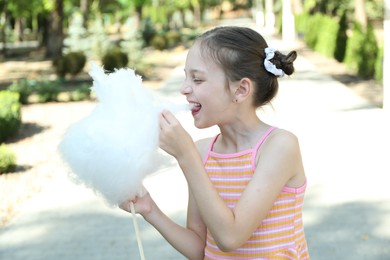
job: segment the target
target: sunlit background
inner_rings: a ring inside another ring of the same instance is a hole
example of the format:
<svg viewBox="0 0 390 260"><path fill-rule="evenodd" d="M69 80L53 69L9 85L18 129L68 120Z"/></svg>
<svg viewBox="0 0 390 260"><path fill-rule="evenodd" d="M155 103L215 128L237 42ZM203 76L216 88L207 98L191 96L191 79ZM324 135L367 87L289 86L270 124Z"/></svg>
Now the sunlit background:
<svg viewBox="0 0 390 260"><path fill-rule="evenodd" d="M232 25L247 26L259 31L271 47L284 51L297 50L296 73L290 78L281 78L279 95L270 106L259 109L259 116L267 122L292 131L299 137L308 180L308 186L304 210L304 221L311 259L374 259L390 259L390 191L388 184L390 171L389 82L389 0L243 0L239 1L169 0L0 0L0 259L139 259L138 248L130 215L116 208L109 207L89 190L70 181L57 151L57 146L67 128L90 113L96 105L96 97L90 91L92 81L88 73L91 61L100 64L108 73L123 67L133 68L143 79L144 86L177 103L184 102L178 91L184 76L183 67L188 49L199 34L215 26ZM160 170L145 178L145 185L162 209L177 222L185 226L187 197L187 187L183 176L174 160L167 160ZM142 218L138 217L146 259L184 259ZM217 128L199 130L194 128L191 115L183 113L177 116L195 140L217 134Z"/></svg>

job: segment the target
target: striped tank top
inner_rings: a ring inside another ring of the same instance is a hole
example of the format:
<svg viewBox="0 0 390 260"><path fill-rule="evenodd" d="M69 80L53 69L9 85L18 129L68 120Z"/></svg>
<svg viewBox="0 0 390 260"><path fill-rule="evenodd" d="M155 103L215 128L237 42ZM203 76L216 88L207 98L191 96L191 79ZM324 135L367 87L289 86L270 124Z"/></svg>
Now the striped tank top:
<svg viewBox="0 0 390 260"><path fill-rule="evenodd" d="M284 187L260 226L255 230L247 242L246 242L239 248L231 252L222 252L217 246L211 234L207 230L207 238L205 250L205 259L309 259L302 221L302 208L304 195L306 187L306 181L303 186L296 188ZM266 138L275 128L271 127L261 138L255 148L232 154L220 154L212 151L213 146L219 135L217 135L211 143L208 152L204 161L205 168L214 186L226 203L229 208L234 208L244 190L254 174L256 153L263 142Z"/></svg>

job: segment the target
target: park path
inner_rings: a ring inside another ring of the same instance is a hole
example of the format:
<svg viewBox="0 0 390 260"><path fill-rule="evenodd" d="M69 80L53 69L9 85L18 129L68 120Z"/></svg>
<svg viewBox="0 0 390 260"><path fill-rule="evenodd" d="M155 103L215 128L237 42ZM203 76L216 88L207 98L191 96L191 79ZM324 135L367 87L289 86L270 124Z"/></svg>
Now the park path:
<svg viewBox="0 0 390 260"><path fill-rule="evenodd" d="M308 187L304 210L304 220L307 238L312 259L319 260L337 259L352 260L380 260L390 259L390 191L388 187L390 164L389 115L354 93L348 88L325 74L320 73L310 60L300 57L296 61L296 75L280 80L280 92L272 105L258 111L265 121L294 132L299 138L308 179ZM65 259L139 259L138 249L130 215L115 208L109 208L88 190L69 181L56 151L60 139L67 126L88 114L95 105L90 102L66 104L52 104L49 109L44 105L34 105L26 109L26 119L47 129L33 136L34 140L29 147L14 147L26 150L26 165L31 158L38 157L41 163L36 169L50 175L41 191L20 208L19 214L0 230L0 259L12 260L27 259L38 260ZM176 221L184 225L187 194L185 181L175 161L170 161L166 166L145 180L145 185L164 211ZM138 217L146 259L185 259L168 245L158 233L142 219ZM174 102L183 102L183 98L177 93L183 78L183 68L181 64L172 71L171 76L160 89L160 93ZM191 116L187 113L178 114L179 119L195 140L215 134L217 129L198 130L193 127ZM279 38L267 37L269 45L282 51L287 49ZM244 19L244 25L253 25ZM38 114L39 118L33 118L33 114Z"/></svg>

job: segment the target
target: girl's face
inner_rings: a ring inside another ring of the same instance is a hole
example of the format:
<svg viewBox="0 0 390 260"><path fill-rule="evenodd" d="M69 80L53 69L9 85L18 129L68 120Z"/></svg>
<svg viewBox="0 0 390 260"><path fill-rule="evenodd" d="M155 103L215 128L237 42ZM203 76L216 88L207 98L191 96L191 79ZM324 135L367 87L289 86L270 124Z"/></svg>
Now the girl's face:
<svg viewBox="0 0 390 260"><path fill-rule="evenodd" d="M234 91L228 88L228 81L223 70L212 60L201 53L199 43L197 43L189 50L185 66L185 80L181 89L181 93L186 96L187 100L192 106L192 114L195 121L194 123L197 128L206 128L215 125L221 125L228 122L229 116L232 116L233 109Z"/></svg>

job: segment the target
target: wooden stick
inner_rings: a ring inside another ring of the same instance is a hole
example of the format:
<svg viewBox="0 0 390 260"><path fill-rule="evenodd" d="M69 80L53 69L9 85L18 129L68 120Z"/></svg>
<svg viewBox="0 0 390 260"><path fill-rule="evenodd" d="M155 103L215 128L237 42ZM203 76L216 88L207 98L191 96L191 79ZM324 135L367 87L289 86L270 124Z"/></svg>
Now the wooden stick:
<svg viewBox="0 0 390 260"><path fill-rule="evenodd" d="M138 224L136 219L136 215L135 211L134 204L132 201L130 204L130 208L132 215L133 223L136 235L137 241L138 246L141 260L145 260L145 256L144 253L139 229Z"/></svg>

